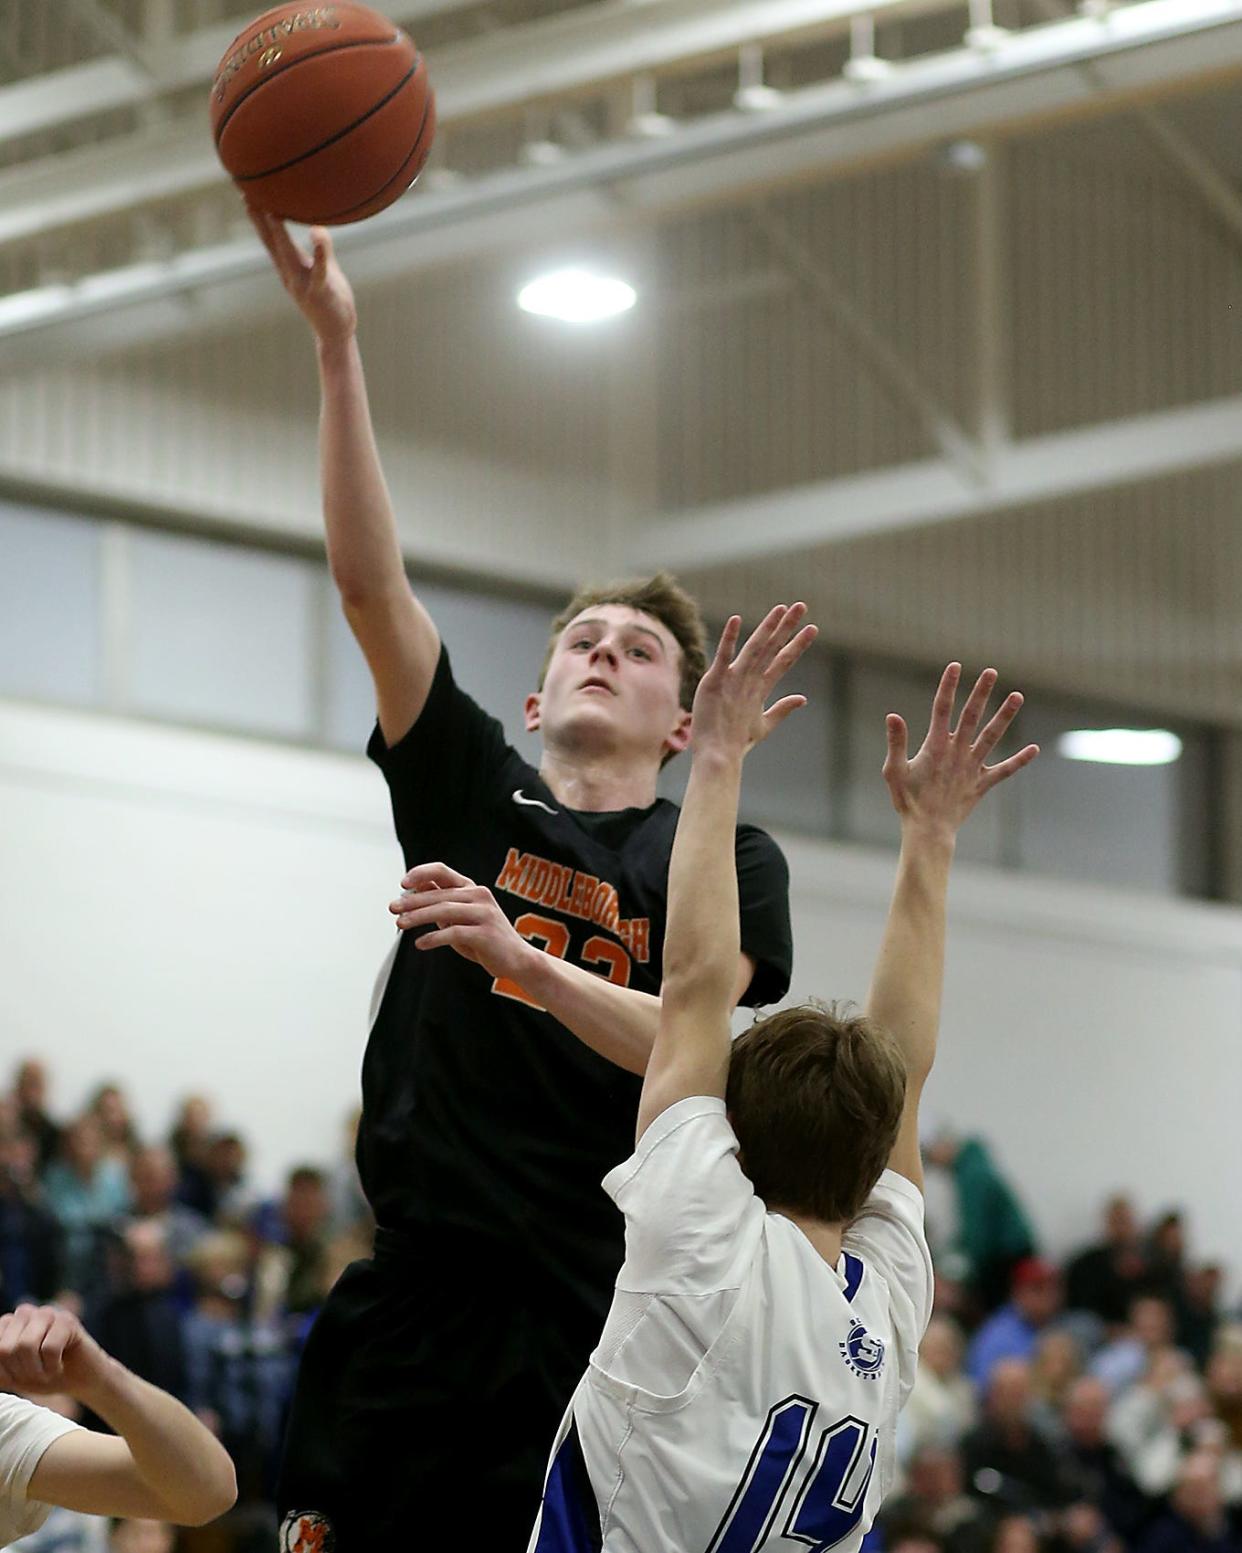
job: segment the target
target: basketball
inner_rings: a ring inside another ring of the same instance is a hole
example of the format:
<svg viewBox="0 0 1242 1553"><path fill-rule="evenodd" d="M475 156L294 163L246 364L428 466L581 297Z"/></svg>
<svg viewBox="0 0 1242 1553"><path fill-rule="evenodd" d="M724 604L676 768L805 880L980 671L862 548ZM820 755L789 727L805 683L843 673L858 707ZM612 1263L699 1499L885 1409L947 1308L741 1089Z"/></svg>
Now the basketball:
<svg viewBox="0 0 1242 1553"><path fill-rule="evenodd" d="M410 37L382 14L357 3L317 5L280 4L259 17L234 40L220 61L211 90L211 127L217 151L227 172L254 203L278 216L303 223L338 225L358 221L388 207L414 183L429 154L435 131L435 106L424 60Z"/></svg>

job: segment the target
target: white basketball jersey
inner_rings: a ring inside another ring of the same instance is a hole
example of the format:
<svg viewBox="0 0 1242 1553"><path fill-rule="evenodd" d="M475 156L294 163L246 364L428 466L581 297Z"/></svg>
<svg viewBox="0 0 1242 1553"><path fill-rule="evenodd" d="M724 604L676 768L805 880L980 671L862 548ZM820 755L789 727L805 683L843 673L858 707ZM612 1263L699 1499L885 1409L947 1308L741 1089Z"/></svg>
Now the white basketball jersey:
<svg viewBox="0 0 1242 1553"><path fill-rule="evenodd" d="M839 1266L830 1267L789 1219L767 1211L737 1162L737 1141L719 1098L693 1096L669 1108L648 1127L634 1155L603 1183L626 1217L626 1256L602 1338L576 1391L554 1447L529 1553L755 1553L858 1548L893 1480L896 1418L914 1382L917 1351L932 1308L932 1268L923 1230L922 1198L912 1183L887 1170L847 1232Z"/></svg>

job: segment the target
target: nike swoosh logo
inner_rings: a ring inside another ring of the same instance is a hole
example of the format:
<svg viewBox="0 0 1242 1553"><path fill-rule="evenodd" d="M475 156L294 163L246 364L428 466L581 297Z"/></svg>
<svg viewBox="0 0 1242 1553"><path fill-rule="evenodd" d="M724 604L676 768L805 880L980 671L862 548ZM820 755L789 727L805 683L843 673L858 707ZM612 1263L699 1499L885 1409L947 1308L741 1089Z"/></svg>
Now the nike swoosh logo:
<svg viewBox="0 0 1242 1553"><path fill-rule="evenodd" d="M512 799L517 805L539 807L550 815L556 817L559 812L540 800L526 797L520 788L513 792Z"/></svg>

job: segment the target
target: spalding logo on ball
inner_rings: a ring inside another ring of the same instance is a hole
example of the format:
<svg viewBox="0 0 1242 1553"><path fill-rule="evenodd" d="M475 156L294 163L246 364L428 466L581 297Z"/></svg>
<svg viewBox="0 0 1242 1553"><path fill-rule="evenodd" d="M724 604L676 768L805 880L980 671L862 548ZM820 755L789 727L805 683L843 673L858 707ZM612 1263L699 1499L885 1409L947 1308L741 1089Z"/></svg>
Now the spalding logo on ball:
<svg viewBox="0 0 1242 1553"><path fill-rule="evenodd" d="M414 183L430 152L435 130L435 104L423 58L408 35L379 13L360 4L341 3L318 6L282 4L261 15L232 42L221 61L211 89L211 128L221 162L253 203L281 217L308 224L337 225L361 220L391 205Z"/></svg>

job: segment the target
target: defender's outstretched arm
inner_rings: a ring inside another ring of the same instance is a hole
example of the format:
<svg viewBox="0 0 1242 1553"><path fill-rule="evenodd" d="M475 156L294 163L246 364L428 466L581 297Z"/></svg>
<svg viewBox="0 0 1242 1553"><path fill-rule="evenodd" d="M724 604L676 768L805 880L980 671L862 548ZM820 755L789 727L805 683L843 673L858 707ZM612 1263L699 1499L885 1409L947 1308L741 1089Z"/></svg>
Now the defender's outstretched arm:
<svg viewBox="0 0 1242 1553"><path fill-rule="evenodd" d="M980 728L998 674L991 668L981 673L954 728L951 723L962 667L955 663L946 667L935 697L928 734L914 760L908 759L908 732L902 717L891 713L887 719L888 751L883 774L901 823L902 843L894 894L868 1000L868 1015L891 1030L907 1060L907 1092L901 1127L888 1166L921 1187L923 1177L918 1142L918 1110L923 1086L935 1060L943 982L947 887L958 831L984 794L1031 762L1039 752L1033 744L991 768L985 763L1015 718L1024 698L1013 692L986 725Z"/></svg>
<svg viewBox="0 0 1242 1553"><path fill-rule="evenodd" d="M734 846L742 763L746 754L806 700L801 696L785 696L765 712L764 703L775 685L814 640L815 627L802 626L806 605L776 606L735 656L741 621L733 616L725 627L714 660L700 683L693 706L692 769L672 849L659 1026L645 1076L636 1129L638 1139L657 1115L685 1096L725 1094L730 1046L730 1016L739 954L738 898Z"/></svg>

